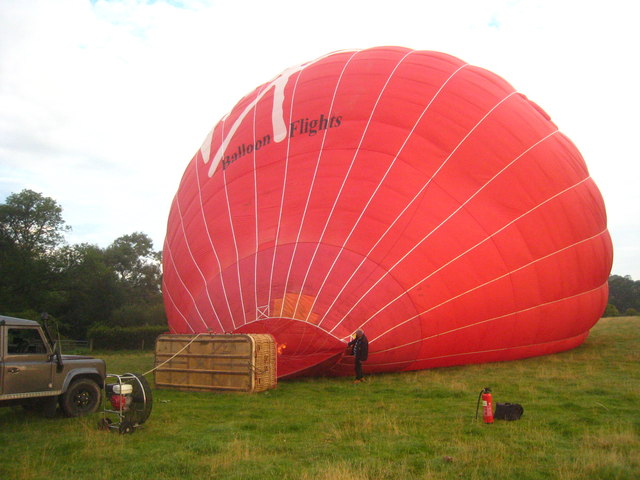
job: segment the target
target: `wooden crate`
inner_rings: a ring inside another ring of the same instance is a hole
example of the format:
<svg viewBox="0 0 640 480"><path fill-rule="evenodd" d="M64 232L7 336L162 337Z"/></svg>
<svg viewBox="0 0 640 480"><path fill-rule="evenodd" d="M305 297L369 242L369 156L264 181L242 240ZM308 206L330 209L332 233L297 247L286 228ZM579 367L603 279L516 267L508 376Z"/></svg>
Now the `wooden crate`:
<svg viewBox="0 0 640 480"><path fill-rule="evenodd" d="M156 342L155 365L155 387L191 391L227 391L258 392L273 388L277 386L276 363L276 342L270 334L238 334L216 335L202 334L195 339L196 335L165 334L158 337Z"/></svg>

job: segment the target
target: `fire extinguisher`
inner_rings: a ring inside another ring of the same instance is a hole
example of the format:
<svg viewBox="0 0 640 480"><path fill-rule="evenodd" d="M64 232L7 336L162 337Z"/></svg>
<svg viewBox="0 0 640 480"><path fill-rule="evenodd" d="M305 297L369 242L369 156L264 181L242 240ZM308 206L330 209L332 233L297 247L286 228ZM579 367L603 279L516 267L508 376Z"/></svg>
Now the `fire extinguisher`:
<svg viewBox="0 0 640 480"><path fill-rule="evenodd" d="M476 420L477 418L480 401L482 400L483 410L483 419L484 423L492 424L494 420L493 414L492 403L492 398L491 391L489 387L485 387L479 394L477 406L476 411Z"/></svg>

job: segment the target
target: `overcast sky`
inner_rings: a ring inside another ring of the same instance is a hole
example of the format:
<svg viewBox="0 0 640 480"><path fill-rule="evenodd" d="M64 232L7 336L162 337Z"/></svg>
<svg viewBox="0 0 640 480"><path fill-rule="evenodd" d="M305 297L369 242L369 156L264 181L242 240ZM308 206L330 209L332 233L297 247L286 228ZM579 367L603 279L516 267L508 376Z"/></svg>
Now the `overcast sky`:
<svg viewBox="0 0 640 480"><path fill-rule="evenodd" d="M605 199L614 247L613 273L640 279L640 157L637 141L640 136L640 26L640 2L633 0L581 1L471 0L301 1L183 0L0 0L0 200L27 187L55 199L63 208L64 219L74 230L66 237L70 243L90 242L104 247L123 234L141 231L152 236L156 249L162 248L168 211L183 171L211 128L246 94L288 68L336 50L387 45L441 51L497 73L546 110L558 127L576 143Z"/></svg>

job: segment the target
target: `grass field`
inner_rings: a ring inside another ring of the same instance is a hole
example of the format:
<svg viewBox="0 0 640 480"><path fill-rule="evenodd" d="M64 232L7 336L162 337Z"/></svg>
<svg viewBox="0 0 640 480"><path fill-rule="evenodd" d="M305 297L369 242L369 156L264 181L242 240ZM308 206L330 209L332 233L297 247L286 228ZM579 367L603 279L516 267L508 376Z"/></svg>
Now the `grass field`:
<svg viewBox="0 0 640 480"><path fill-rule="evenodd" d="M0 408L0 480L59 479L307 479L336 480L391 479L640 479L640 317L601 319L584 345L569 352L518 361L373 376L365 383L353 385L350 378L308 379L280 382L277 389L257 394L210 394L154 390L154 409L146 425L131 435L103 432L95 428L101 414L79 419L56 418L51 420L18 409ZM483 386L491 386L495 402L518 402L526 410L521 420L487 425L474 420L477 396ZM108 372L145 371L153 367L152 353L101 354L107 360Z"/></svg>

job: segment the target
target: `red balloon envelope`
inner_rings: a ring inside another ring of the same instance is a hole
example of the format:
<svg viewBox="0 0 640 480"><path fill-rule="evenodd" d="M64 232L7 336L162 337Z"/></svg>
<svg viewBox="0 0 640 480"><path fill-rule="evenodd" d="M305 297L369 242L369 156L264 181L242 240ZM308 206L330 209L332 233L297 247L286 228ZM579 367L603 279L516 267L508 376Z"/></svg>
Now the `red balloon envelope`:
<svg viewBox="0 0 640 480"><path fill-rule="evenodd" d="M442 53L388 47L337 52L288 70L242 99L214 128L185 171L170 212L165 244L163 293L171 332L271 333L279 344L278 375L347 374L352 372L352 359L344 354L346 342L357 328L363 328L371 345L365 372L396 371L521 358L566 350L582 343L606 306L612 251L603 201L577 149L540 108L497 75Z"/></svg>

